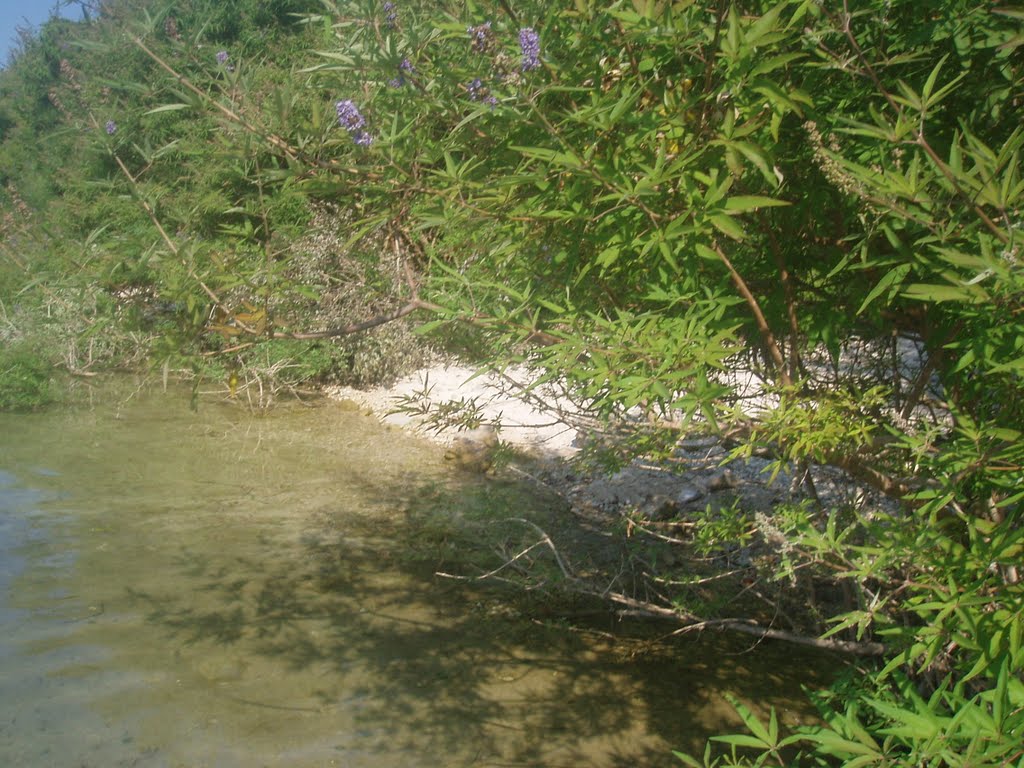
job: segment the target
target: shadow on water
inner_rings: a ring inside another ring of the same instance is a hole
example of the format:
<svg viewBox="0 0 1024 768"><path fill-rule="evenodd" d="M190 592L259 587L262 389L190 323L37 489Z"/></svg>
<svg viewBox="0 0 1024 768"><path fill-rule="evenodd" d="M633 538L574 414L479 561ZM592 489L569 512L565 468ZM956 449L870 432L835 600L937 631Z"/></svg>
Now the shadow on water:
<svg viewBox="0 0 1024 768"><path fill-rule="evenodd" d="M757 648L719 636L649 643L650 625L614 625L612 617L573 624L532 620L519 609L522 594L439 580L430 561L440 535L435 519L427 526L419 514L409 513L400 528L384 523L354 525L343 516L321 511L319 527L303 536L301 553L282 562L223 560L182 552L176 566L197 582L192 593L131 591L149 621L189 648L238 647L247 659L268 658L297 674L313 674L317 683L291 702L263 696L262 685L249 686L246 671L231 662L207 671L227 698L252 707L352 716L352 726L339 750L344 754L419 755L426 765L647 766L676 765L671 748L702 751L705 738L736 721L721 695L729 690L763 710L775 705L790 723L807 716L798 684L810 682L808 659L794 660L785 649L768 645ZM456 487L439 494L436 486L391 488L392 502L405 506L415 497L455 511L481 488L474 480L469 494ZM436 541L417 546L420 535Z"/></svg>
<svg viewBox="0 0 1024 768"><path fill-rule="evenodd" d="M486 518L529 517L545 528L566 523L558 504L520 485L453 474L445 469L438 449L387 432L370 420L329 407L256 421L225 408L196 419L158 399L119 412L113 422L101 411L78 421L22 422L25 435L42 431L43 452L63 476L54 484L74 497L48 512L64 527L57 541L76 555L45 572L28 564L24 583L11 592L35 620L19 626L25 637L17 664L25 682L11 690L49 718L57 711L68 729L75 727L71 715L33 694L30 681L41 675L69 686L47 696L71 697L101 715L94 757L52 765L384 766L674 766L671 749L702 750L705 737L735 723L724 690L762 709L775 705L784 723L811 716L799 684L815 685L822 658L765 643L755 648L719 635L651 642L671 627L616 623L609 613L562 621L563 604L546 607L544 596L437 578L437 569L478 573L497 564ZM18 756L44 754L21 741L26 718L15 708L8 726L0 706L0 756L6 727ZM6 465L29 465L35 453L0 449ZM53 594L74 596L54 615ZM30 756L6 764L32 765Z"/></svg>

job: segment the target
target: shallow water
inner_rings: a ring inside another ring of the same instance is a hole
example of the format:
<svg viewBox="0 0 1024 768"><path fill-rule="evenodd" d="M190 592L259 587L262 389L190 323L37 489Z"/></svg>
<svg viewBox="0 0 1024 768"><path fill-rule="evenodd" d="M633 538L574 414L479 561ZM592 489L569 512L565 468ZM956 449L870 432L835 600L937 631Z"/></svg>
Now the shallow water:
<svg viewBox="0 0 1024 768"><path fill-rule="evenodd" d="M778 706L785 722L808 716L799 688L817 661L765 643L754 652L716 636L646 646L542 623L502 607L500 594L437 578L422 553L443 550L444 525L458 525L491 504L523 514L552 503L525 490L461 479L447 468L437 447L386 428L336 403L284 405L264 417L232 404L211 401L190 412L185 391L130 390L108 384L74 407L32 415L0 415L0 765L12 767L250 766L671 766L673 748L702 749L705 737L735 722L721 694L729 690L752 704Z"/></svg>

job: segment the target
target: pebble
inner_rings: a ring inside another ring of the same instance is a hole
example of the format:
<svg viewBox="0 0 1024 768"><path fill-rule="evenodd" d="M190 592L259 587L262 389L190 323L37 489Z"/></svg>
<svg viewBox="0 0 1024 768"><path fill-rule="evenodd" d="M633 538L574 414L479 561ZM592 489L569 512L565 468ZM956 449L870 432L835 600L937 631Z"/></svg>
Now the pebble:
<svg viewBox="0 0 1024 768"><path fill-rule="evenodd" d="M735 474L732 470L726 469L712 477L708 483L708 489L711 491L720 491L735 488L739 485L739 481Z"/></svg>
<svg viewBox="0 0 1024 768"><path fill-rule="evenodd" d="M676 497L677 504L684 505L693 502L703 497L704 493L702 490L692 485L684 485L679 491Z"/></svg>

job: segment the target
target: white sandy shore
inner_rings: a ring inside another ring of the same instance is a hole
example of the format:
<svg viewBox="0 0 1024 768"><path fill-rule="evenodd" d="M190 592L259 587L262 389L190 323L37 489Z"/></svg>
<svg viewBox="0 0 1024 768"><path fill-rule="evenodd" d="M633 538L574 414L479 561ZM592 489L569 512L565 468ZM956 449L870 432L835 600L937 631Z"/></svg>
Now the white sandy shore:
<svg viewBox="0 0 1024 768"><path fill-rule="evenodd" d="M484 423L495 427L501 440L517 447L547 455L568 456L575 452L576 428L563 423L555 412L541 407L541 393L528 393L523 389L529 380L527 372L521 369L509 371L504 375L489 373L478 374L477 370L458 364L438 364L414 373L396 382L392 386L368 390L360 390L349 387L333 387L326 391L331 398L352 400L376 415L384 422L421 433L445 445L461 436L456 428L434 431L425 418L405 412L393 412L409 398L425 395L435 409L446 402L468 404L478 412ZM552 397L543 399L553 407L558 407L558 401Z"/></svg>

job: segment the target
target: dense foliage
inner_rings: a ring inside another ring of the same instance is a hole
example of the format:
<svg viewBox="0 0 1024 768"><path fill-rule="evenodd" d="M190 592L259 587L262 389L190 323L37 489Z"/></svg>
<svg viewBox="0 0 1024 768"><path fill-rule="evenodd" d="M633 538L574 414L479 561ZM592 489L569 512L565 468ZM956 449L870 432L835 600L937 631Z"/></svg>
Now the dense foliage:
<svg viewBox="0 0 1024 768"><path fill-rule="evenodd" d="M825 725L784 736L737 705L751 732L720 738L733 752L705 754L702 764L1017 765L1024 762L1024 603L1020 581L1024 463L1024 292L1021 151L1024 140L1024 13L975 0L940 3L870 0L840 4L808 0L436 3L197 3L136 15L109 3L81 30L53 24L4 73L1 165L10 216L45 216L56 234L24 255L5 229L5 252L27 278L16 288L59 273L62 302L76 283L100 285L108 304L93 296L85 329L146 328L156 358L239 366L251 355L425 311L428 331L458 336L491 364L529 363L604 425L629 424L623 438L596 443L588 455L608 465L641 454L669 457L682 435L711 432L732 440L735 456L770 455L779 471L815 465L835 466L878 494L851 506L783 505L752 523L771 555L757 582L832 587L845 596L816 630L859 644L883 643L885 661L819 695ZM329 318L341 327L310 334L311 310L334 282L350 279L373 298L364 315ZM335 223L327 255L294 243L325 212ZM387 255L353 275L329 258L358 245ZM685 622L708 620L684 588L669 603ZM751 535L717 511L717 537ZM52 137L52 153L29 153L26 136Z"/></svg>

